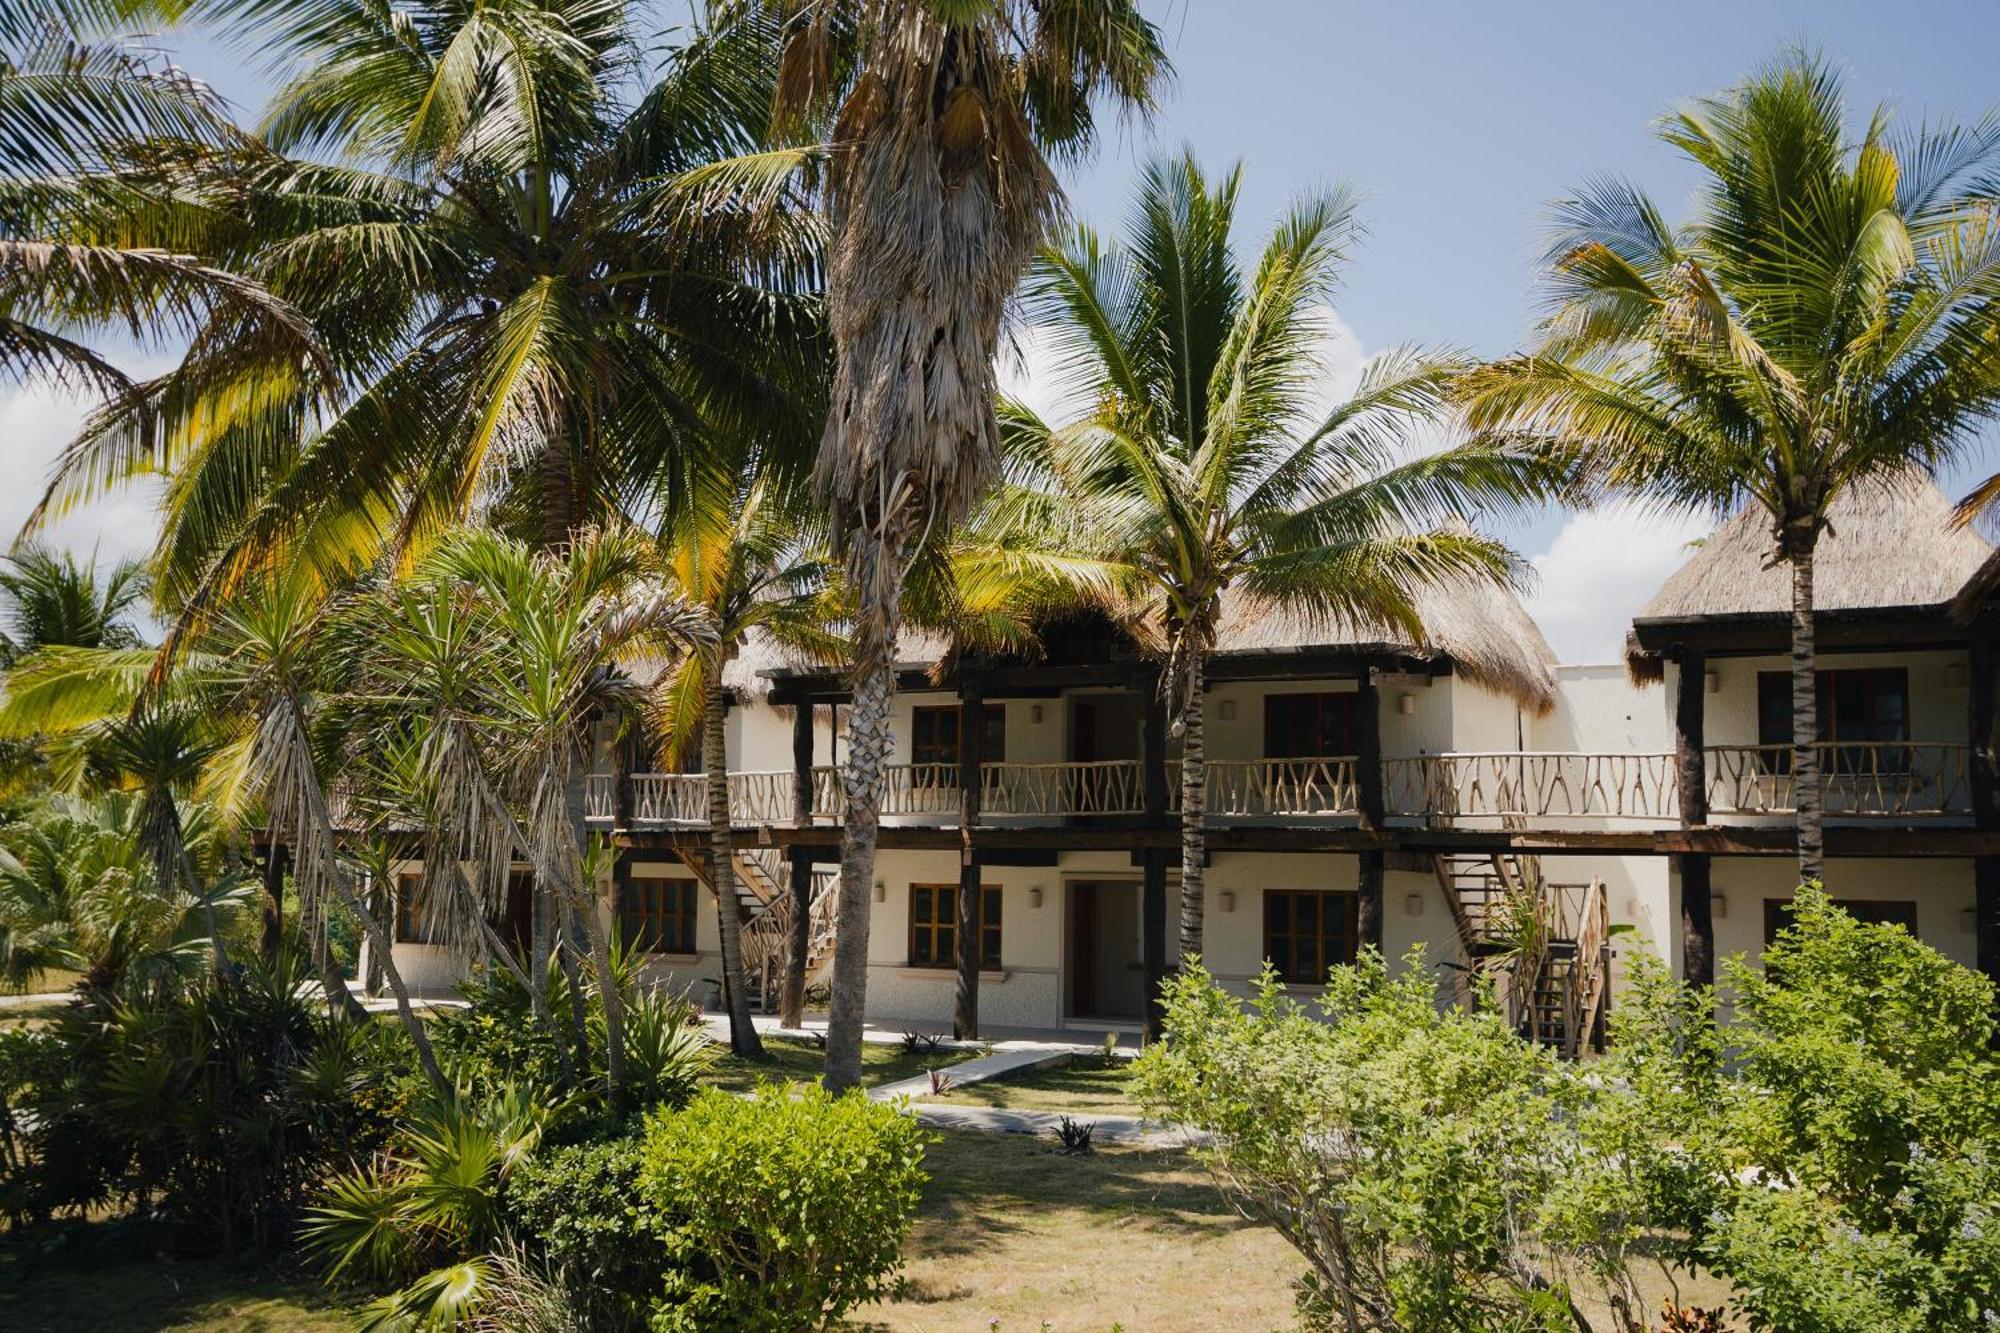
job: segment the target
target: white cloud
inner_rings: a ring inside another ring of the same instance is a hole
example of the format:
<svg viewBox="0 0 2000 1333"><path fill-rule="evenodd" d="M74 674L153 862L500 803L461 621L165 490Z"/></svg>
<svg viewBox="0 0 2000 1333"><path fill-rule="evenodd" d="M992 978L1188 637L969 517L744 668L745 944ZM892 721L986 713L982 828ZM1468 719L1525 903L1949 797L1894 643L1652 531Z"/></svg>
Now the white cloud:
<svg viewBox="0 0 2000 1333"><path fill-rule="evenodd" d="M11 542L43 494L59 453L77 432L92 403L40 385L0 389L0 550ZM159 532L157 484L138 484L62 517L39 537L43 544L88 556L94 549L103 561L149 555Z"/></svg>
<svg viewBox="0 0 2000 1333"><path fill-rule="evenodd" d="M1654 514L1623 502L1572 515L1557 533L1546 551L1530 559L1539 578L1526 603L1563 664L1592 664L1618 661L1632 617L1669 575L1689 558L1688 544L1712 531L1715 522L1707 517Z"/></svg>

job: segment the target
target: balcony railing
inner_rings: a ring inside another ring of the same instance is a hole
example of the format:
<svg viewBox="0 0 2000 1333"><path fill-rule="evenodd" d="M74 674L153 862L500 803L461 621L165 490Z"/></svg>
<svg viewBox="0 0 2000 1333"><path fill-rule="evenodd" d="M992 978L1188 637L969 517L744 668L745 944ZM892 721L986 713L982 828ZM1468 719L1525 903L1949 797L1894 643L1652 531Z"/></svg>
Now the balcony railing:
<svg viewBox="0 0 2000 1333"><path fill-rule="evenodd" d="M1970 814L1969 746L1961 743L1899 742L1832 742L1817 744L1825 814L1841 818L1941 817ZM1797 810L1790 745L1709 747L1706 752L1708 801L1711 815L1793 815Z"/></svg>
<svg viewBox="0 0 2000 1333"><path fill-rule="evenodd" d="M1209 760L1206 766L1205 805L1209 818L1245 818L1312 817L1352 815L1359 811L1359 793L1356 756L1241 760ZM1180 765L1171 764L1168 775L1170 808L1178 812L1182 804Z"/></svg>
<svg viewBox="0 0 2000 1333"><path fill-rule="evenodd" d="M1456 752L1391 759L1385 762L1385 803L1390 814L1435 819L1470 817L1529 818L1623 818L1669 820L1679 816L1673 755L1664 753L1497 752Z"/></svg>
<svg viewBox="0 0 2000 1333"><path fill-rule="evenodd" d="M1452 752L1393 758L1383 763L1385 806L1389 816L1447 824L1481 820L1634 820L1666 825L1680 819L1675 761L1671 753ZM1948 818L1970 814L1969 746L1924 742L1839 742L1819 745L1827 815L1836 818ZM1067 820L1138 816L1144 813L1144 766L1134 759L1081 763L994 763L981 766L981 820ZM1359 806L1359 764L1353 756L1209 761L1206 807L1210 819L1258 820L1354 816ZM1708 800L1712 820L1796 814L1789 746L1721 746L1706 750ZM884 767L883 816L952 824L962 811L957 764L897 764ZM635 827L699 827L707 822L706 781L702 774L631 774L631 824ZM789 824L795 819L793 774L787 770L732 772L729 786L732 821L739 825ZM839 768L821 765L813 770L811 818L837 822L843 810ZM586 816L599 827L614 822L614 778L594 773L586 783ZM1168 812L1180 811L1179 765L1167 765Z"/></svg>

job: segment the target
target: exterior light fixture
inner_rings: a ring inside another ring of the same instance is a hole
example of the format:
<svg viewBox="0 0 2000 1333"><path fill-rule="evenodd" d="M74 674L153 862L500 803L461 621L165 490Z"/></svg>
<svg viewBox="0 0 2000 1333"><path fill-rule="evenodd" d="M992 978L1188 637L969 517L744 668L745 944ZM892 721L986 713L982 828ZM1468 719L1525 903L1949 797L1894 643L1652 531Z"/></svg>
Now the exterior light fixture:
<svg viewBox="0 0 2000 1333"><path fill-rule="evenodd" d="M1223 889L1218 895L1218 899L1221 911L1225 913L1233 913L1235 906L1235 892Z"/></svg>
<svg viewBox="0 0 2000 1333"><path fill-rule="evenodd" d="M1413 893L1405 896L1405 907L1406 915L1413 917L1420 917L1424 915L1424 898L1422 894Z"/></svg>
<svg viewBox="0 0 2000 1333"><path fill-rule="evenodd" d="M1030 906L1035 909L1040 909L1043 904L1043 890L1039 885L1029 888L1029 898Z"/></svg>
<svg viewBox="0 0 2000 1333"><path fill-rule="evenodd" d="M886 886L883 880L877 878L873 885L873 892L874 900L877 904L886 902Z"/></svg>
<svg viewBox="0 0 2000 1333"><path fill-rule="evenodd" d="M1043 704L1035 703L1029 707L1029 720L1031 724L1038 725L1042 723L1044 716Z"/></svg>
<svg viewBox="0 0 2000 1333"><path fill-rule="evenodd" d="M1220 720L1227 721L1233 721L1237 714L1237 705L1234 699L1226 698L1218 702L1217 713Z"/></svg>
<svg viewBox="0 0 2000 1333"><path fill-rule="evenodd" d="M1704 671L1704 684L1705 692L1712 695L1719 693L1720 687L1719 672L1713 669Z"/></svg>
<svg viewBox="0 0 2000 1333"><path fill-rule="evenodd" d="M1726 896L1720 893L1710 893L1711 914L1714 919L1726 919L1728 906Z"/></svg>
<svg viewBox="0 0 2000 1333"><path fill-rule="evenodd" d="M1397 710L1399 714L1407 716L1415 714L1416 708L1416 700L1414 694L1407 692L1399 694L1397 705Z"/></svg>

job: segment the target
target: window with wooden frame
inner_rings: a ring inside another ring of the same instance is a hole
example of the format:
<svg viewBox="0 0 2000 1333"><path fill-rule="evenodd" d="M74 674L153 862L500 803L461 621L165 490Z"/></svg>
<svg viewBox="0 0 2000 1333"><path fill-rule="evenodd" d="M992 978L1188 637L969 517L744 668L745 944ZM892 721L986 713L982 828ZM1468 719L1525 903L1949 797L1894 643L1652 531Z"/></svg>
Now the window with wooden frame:
<svg viewBox="0 0 2000 1333"><path fill-rule="evenodd" d="M1326 891L1265 890L1264 896L1264 954L1286 983L1317 985L1325 983L1330 967L1354 961L1358 939L1358 894L1352 891Z"/></svg>
<svg viewBox="0 0 2000 1333"><path fill-rule="evenodd" d="M961 710L957 705L915 707L912 711L911 763L918 766L935 766L955 772L961 753ZM983 708L984 733L982 754L985 762L997 763L1005 761L1005 706L990 703Z"/></svg>
<svg viewBox="0 0 2000 1333"><path fill-rule="evenodd" d="M396 876L395 943L431 943L422 921L421 900L422 875L417 872L405 872Z"/></svg>
<svg viewBox="0 0 2000 1333"><path fill-rule="evenodd" d="M697 882L691 879L641 877L628 880L622 887L618 905L619 932L630 947L646 953L692 954L697 951L696 935Z"/></svg>
<svg viewBox="0 0 2000 1333"><path fill-rule="evenodd" d="M1902 926L1913 938L1917 937L1917 904L1905 901L1847 899L1831 899L1832 904L1863 924ZM1794 900L1788 897L1764 899L1764 942L1767 947L1775 943L1778 933L1792 924L1790 915Z"/></svg>
<svg viewBox="0 0 2000 1333"><path fill-rule="evenodd" d="M1264 701L1264 758L1318 758L1350 756L1356 753L1355 711L1357 695L1352 692L1267 694Z"/></svg>
<svg viewBox="0 0 2000 1333"><path fill-rule="evenodd" d="M1816 681L1818 740L1822 742L1854 742L1858 744L1824 751L1823 767L1829 776L1884 771L1903 771L1909 760L1907 746L1895 743L1909 741L1909 694L1907 669L1899 667L1840 668L1818 671ZM1790 672L1768 671L1758 673L1758 723L1760 747L1787 746L1793 744ZM1791 755L1778 750L1761 756L1767 772L1790 773Z"/></svg>
<svg viewBox="0 0 2000 1333"><path fill-rule="evenodd" d="M929 968L950 968L955 966L958 885L950 884L911 884L910 891L909 966ZM991 885L982 887L977 917L981 948L979 966L986 970L996 970L1001 967L1002 925L1001 889Z"/></svg>

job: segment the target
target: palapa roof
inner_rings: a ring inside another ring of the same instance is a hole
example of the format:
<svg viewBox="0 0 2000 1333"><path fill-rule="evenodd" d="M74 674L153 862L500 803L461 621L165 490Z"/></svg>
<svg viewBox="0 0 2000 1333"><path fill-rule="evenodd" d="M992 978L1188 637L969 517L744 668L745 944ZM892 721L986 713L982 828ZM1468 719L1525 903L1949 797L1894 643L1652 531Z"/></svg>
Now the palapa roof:
<svg viewBox="0 0 2000 1333"><path fill-rule="evenodd" d="M1814 560L1814 599L1817 612L1936 609L1941 616L1993 554L1990 545L1975 532L1951 525L1952 504L1930 479L1909 472L1886 481L1854 487L1834 502ZM1654 683L1663 677L1663 659L1640 645L1635 627L1661 623L1695 624L1725 618L1789 618L1791 602L1790 566L1775 562L1770 520L1763 510L1752 506L1727 520L1637 613L1627 644L1627 669L1637 683Z"/></svg>

